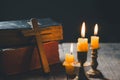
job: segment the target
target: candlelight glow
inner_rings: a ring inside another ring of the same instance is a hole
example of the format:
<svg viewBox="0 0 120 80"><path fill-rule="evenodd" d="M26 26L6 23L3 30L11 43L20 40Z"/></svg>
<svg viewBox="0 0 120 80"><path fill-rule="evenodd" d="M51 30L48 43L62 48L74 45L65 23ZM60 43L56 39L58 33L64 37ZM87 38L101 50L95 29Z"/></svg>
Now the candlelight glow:
<svg viewBox="0 0 120 80"><path fill-rule="evenodd" d="M84 37L85 37L85 22L83 22L81 30L81 36Z"/></svg>
<svg viewBox="0 0 120 80"><path fill-rule="evenodd" d="M94 35L97 35L98 31L98 24L95 24L94 33Z"/></svg>
<svg viewBox="0 0 120 80"><path fill-rule="evenodd" d="M73 43L71 43L70 49L70 53L73 53Z"/></svg>

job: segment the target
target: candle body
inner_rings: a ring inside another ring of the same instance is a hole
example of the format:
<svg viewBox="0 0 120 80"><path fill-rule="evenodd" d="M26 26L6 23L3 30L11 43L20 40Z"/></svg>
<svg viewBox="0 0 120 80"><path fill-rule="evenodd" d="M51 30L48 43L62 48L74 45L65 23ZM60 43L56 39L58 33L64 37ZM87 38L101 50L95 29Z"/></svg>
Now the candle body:
<svg viewBox="0 0 120 80"><path fill-rule="evenodd" d="M70 63L74 62L74 56L70 54L66 54L65 57L65 62Z"/></svg>
<svg viewBox="0 0 120 80"><path fill-rule="evenodd" d="M88 52L88 39L86 38L78 38L77 49L78 52Z"/></svg>
<svg viewBox="0 0 120 80"><path fill-rule="evenodd" d="M66 73L70 75L74 74L74 66L73 68L72 64L74 61L74 56L71 54L66 54L65 57L65 62L64 66L65 64Z"/></svg>
<svg viewBox="0 0 120 80"><path fill-rule="evenodd" d="M91 36L91 48L94 49L98 49L99 47L99 37L97 36Z"/></svg>
<svg viewBox="0 0 120 80"><path fill-rule="evenodd" d="M65 68L67 74L72 75L74 74L74 66L70 65L66 65Z"/></svg>

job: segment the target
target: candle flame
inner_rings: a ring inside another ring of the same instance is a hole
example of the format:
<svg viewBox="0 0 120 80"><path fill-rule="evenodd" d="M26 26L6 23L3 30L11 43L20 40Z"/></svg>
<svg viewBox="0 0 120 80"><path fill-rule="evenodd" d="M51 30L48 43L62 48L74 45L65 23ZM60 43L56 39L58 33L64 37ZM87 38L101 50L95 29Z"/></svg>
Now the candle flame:
<svg viewBox="0 0 120 80"><path fill-rule="evenodd" d="M73 43L71 43L70 50L71 55L73 52Z"/></svg>
<svg viewBox="0 0 120 80"><path fill-rule="evenodd" d="M98 33L98 24L95 24L94 31L94 35L97 35Z"/></svg>
<svg viewBox="0 0 120 80"><path fill-rule="evenodd" d="M81 36L84 37L85 37L85 22L83 22L81 30Z"/></svg>

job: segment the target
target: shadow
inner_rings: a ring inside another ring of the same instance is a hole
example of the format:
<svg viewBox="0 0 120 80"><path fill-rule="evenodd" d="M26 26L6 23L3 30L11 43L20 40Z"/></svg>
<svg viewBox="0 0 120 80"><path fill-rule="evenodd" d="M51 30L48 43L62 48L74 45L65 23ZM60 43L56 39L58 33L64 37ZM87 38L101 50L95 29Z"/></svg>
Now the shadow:
<svg viewBox="0 0 120 80"><path fill-rule="evenodd" d="M0 49L0 80L6 80L7 76L8 77L4 71L5 69L4 70L3 59L3 54L4 56L3 51L4 50Z"/></svg>
<svg viewBox="0 0 120 80"><path fill-rule="evenodd" d="M78 80L89 80L85 73L84 67L80 67L79 69Z"/></svg>
<svg viewBox="0 0 120 80"><path fill-rule="evenodd" d="M94 78L104 80L110 80L104 76L100 70L96 70L95 73L92 73L88 75L88 74L86 75L90 78Z"/></svg>

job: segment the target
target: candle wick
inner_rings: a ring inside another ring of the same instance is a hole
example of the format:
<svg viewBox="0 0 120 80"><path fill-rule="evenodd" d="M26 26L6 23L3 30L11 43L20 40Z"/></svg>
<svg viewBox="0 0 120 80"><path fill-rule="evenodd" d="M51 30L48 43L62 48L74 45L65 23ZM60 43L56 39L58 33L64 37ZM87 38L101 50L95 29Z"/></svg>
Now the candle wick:
<svg viewBox="0 0 120 80"><path fill-rule="evenodd" d="M94 35L97 36L97 34Z"/></svg>
<svg viewBox="0 0 120 80"><path fill-rule="evenodd" d="M71 54L72 56L72 51Z"/></svg>

